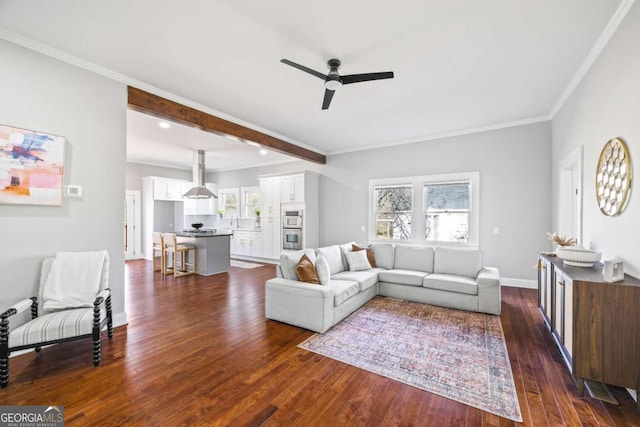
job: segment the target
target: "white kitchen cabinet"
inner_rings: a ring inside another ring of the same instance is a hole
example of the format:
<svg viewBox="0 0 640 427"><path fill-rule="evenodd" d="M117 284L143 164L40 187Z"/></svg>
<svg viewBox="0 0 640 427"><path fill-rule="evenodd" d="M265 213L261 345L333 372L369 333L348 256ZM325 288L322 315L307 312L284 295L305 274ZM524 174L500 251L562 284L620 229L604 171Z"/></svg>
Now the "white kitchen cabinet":
<svg viewBox="0 0 640 427"><path fill-rule="evenodd" d="M298 202L304 202L305 198L305 178L304 174L297 174L295 175L281 176L281 203Z"/></svg>
<svg viewBox="0 0 640 427"><path fill-rule="evenodd" d="M261 210L261 216L265 217L274 216L280 216L280 202L281 180L280 176L275 177L265 177L259 179L260 185L260 201L262 209Z"/></svg>
<svg viewBox="0 0 640 427"><path fill-rule="evenodd" d="M183 194L182 189L185 181L162 178L152 178L153 186L153 196L154 200L173 201L183 201L182 194Z"/></svg>
<svg viewBox="0 0 640 427"><path fill-rule="evenodd" d="M262 255L262 237L261 232L257 231L241 230L235 230L234 235L233 242L231 246L232 253L236 255L259 257Z"/></svg>
<svg viewBox="0 0 640 427"><path fill-rule="evenodd" d="M281 234L282 236L280 220L280 217L269 216L262 219L262 254L263 258L278 259L282 251Z"/></svg>

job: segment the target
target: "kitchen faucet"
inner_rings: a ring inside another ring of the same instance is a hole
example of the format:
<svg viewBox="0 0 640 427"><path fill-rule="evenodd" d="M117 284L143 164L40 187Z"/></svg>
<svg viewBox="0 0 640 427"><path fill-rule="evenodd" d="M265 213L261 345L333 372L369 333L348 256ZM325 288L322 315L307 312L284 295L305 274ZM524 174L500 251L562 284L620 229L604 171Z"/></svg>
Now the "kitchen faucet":
<svg viewBox="0 0 640 427"><path fill-rule="evenodd" d="M231 228L233 228L233 222L235 218L236 224L236 228L240 227L239 226L238 221L239 221L237 216L232 216L231 221Z"/></svg>

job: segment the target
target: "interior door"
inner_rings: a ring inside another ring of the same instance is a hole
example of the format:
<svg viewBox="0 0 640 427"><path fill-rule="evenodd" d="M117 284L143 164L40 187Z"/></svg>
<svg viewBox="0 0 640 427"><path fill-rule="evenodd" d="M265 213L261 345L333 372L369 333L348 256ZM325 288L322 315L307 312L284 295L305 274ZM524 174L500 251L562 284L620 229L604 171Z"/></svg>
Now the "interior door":
<svg viewBox="0 0 640 427"><path fill-rule="evenodd" d="M124 245L125 260L128 260L141 258L142 254L141 247L141 212L140 191L135 191L127 190L126 194L125 207L124 232Z"/></svg>

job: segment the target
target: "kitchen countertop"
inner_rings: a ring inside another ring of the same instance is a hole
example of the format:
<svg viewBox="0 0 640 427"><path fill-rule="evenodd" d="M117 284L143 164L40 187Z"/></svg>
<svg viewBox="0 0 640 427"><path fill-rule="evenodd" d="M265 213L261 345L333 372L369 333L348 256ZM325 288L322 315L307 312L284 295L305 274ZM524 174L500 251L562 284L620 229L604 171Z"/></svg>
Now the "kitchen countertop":
<svg viewBox="0 0 640 427"><path fill-rule="evenodd" d="M198 238L211 237L228 236L232 236L234 232L224 232L206 233L184 232L180 232L175 234L177 235L175 236L182 237L190 237Z"/></svg>

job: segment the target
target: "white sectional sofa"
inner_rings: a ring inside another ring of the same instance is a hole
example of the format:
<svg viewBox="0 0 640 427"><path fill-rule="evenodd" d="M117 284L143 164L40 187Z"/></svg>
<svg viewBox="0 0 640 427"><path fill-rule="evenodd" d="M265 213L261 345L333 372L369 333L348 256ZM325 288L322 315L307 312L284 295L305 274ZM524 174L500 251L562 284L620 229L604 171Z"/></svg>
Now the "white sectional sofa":
<svg viewBox="0 0 640 427"><path fill-rule="evenodd" d="M376 295L381 295L406 300L464 310L499 315L501 310L500 276L497 269L482 266L482 253L478 250L457 249L441 247L420 247L382 243L371 245L375 259L376 268L358 270L361 266L350 265L348 261L353 243L344 244L283 254L277 267L277 277L267 281L265 287L265 314L268 318L322 333L345 318ZM299 281L295 268L304 253L318 268L318 274L322 277L323 265L328 265L329 277L324 279L325 284L313 284Z"/></svg>

